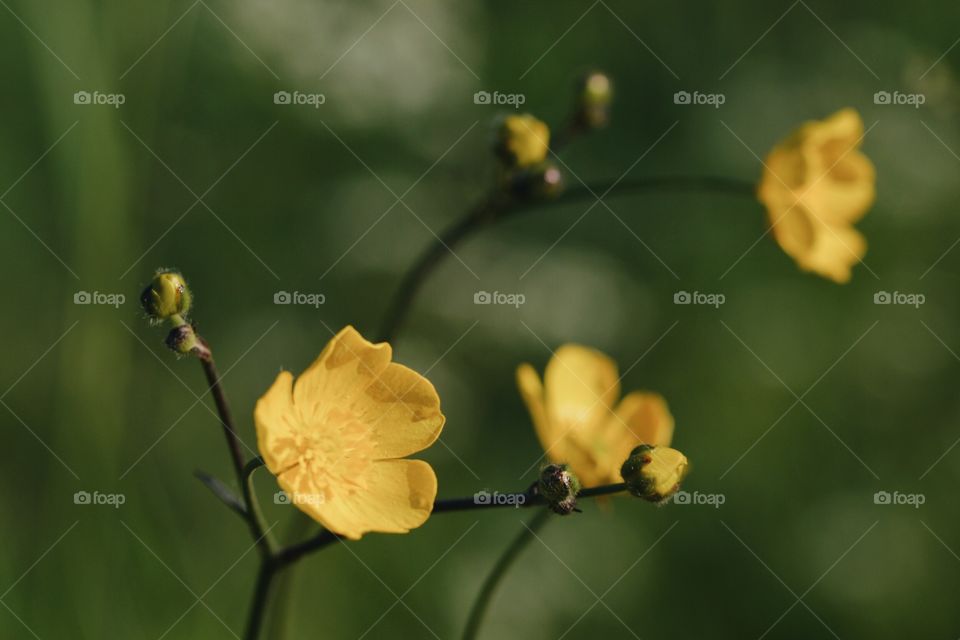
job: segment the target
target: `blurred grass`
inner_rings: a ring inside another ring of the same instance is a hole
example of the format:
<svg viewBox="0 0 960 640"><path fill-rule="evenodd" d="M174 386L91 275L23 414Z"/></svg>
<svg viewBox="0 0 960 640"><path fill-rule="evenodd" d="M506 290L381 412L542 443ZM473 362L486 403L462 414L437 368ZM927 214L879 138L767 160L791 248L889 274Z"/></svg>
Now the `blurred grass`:
<svg viewBox="0 0 960 640"><path fill-rule="evenodd" d="M642 505L619 499L612 510L556 522L522 558L494 602L486 636L558 637L609 589L566 637L626 636L619 619L648 638L760 636L812 584L804 602L841 637L956 635L957 617L948 599L960 583L960 524L951 505L959 468L955 449L920 479L957 438L958 253L950 252L920 279L960 235L956 212L958 48L918 79L957 38L955 5L931 2L924 12L903 3L748 3L713 9L694 2L597 4L557 43L589 3L398 4L320 81L322 75L391 4L245 0L239 4L160 2L134 9L94 2L11 2L0 23L10 98L0 103L6 125L0 168L10 186L76 121L76 126L8 194L1 237L6 293L4 377L4 425L9 450L1 498L5 614L0 612L0 636L38 637L160 637L232 637L217 618L239 634L256 563L245 530L191 477L195 468L231 477L216 420L190 395L204 392L199 366L172 358L140 316L135 297L156 266L175 266L187 273L197 297L196 319L215 348L246 441L253 445L251 407L281 367L299 372L346 322L372 336L403 266L480 194L491 177L487 148L492 109L471 103L476 89L525 93L525 107L556 124L566 113L572 79L587 68L605 68L618 83L612 128L576 143L564 155L569 182L616 179L675 121L680 122L630 174L707 173L754 179L765 151L799 122L854 105L874 128L863 146L878 167L878 203L860 225L871 244L866 263L843 288L800 273L768 237L719 279L764 231L762 210L752 201L697 193L608 198L631 232L599 205L548 251L587 206L553 208L503 223L456 251L478 278L451 257L424 289L397 347L402 362L431 373L448 419L443 442L423 455L436 467L444 497L525 486L539 449L513 384L513 369L524 360L543 368L552 347L574 340L608 351L626 369L650 348L622 385L664 393L678 421L676 443L695 464L686 489L726 495L722 508ZM486 570L528 513L440 516L409 537L374 536L305 561L291 603L293 637L358 638L412 586L367 637L456 637ZM799 604L766 637L820 637L830 632ZM329 99L319 111L273 105L274 90L322 91ZM721 110L677 107L671 97L679 89L725 92ZM528 302L518 310L472 305L477 289L524 292ZM723 292L728 302L718 310L671 304L677 289ZM328 300L320 309L272 305L276 290L322 291ZM125 93L120 110L73 105L72 94L80 89ZM919 309L872 305L876 290L923 292L928 302ZM119 510L73 505L75 491L123 492L128 500ZM880 89L925 92L921 110L873 105ZM921 509L873 505L880 489L926 495ZM124 293L121 308L73 305L76 290ZM400 194L431 169L404 200L422 221L400 205L379 220L395 199L371 172ZM725 77L717 80L791 5L791 10ZM818 582L818 578L875 522L879 524ZM433 563L476 521L480 523L434 568ZM258 484L266 501L276 488L266 476ZM680 278L676 279L632 234L639 236ZM801 405L787 408L826 371ZM203 204L181 214L214 183ZM434 161L479 121L438 165Z"/></svg>

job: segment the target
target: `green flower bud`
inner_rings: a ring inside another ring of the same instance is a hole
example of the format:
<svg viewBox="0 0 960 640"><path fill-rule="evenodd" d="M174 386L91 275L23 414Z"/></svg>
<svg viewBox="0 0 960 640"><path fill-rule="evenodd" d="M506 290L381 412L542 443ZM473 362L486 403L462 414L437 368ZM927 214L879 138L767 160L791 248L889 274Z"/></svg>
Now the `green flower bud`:
<svg viewBox="0 0 960 640"><path fill-rule="evenodd" d="M541 471L538 483L538 491L545 499L552 510L559 515L567 515L576 510L576 497L581 488L579 480L566 464L552 464L544 467Z"/></svg>
<svg viewBox="0 0 960 640"><path fill-rule="evenodd" d="M576 96L577 102L576 121L579 126L590 129L599 128L605 126L609 120L610 105L612 101L613 92L611 79L605 73L594 71L583 76L578 83Z"/></svg>
<svg viewBox="0 0 960 640"><path fill-rule="evenodd" d="M629 458L621 467L621 474L631 494L652 502L661 502L677 491L688 469L688 460L680 451L667 447L656 447L649 445L641 445L633 449Z"/></svg>
<svg viewBox="0 0 960 640"><path fill-rule="evenodd" d="M181 320L188 313L191 303L191 294L182 276L178 272L161 270L156 273L150 284L143 292L140 299L145 311L151 319L158 321L178 316Z"/></svg>

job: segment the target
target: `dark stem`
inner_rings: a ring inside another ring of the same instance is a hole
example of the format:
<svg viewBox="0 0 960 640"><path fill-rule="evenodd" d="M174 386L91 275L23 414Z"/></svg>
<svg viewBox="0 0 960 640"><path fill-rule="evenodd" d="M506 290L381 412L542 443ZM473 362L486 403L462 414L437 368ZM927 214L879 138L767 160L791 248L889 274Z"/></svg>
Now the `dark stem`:
<svg viewBox="0 0 960 640"><path fill-rule="evenodd" d="M341 541L341 537L325 529L314 536L304 541L289 546L282 549L274 556L277 563L281 566L285 566L297 561L302 557L312 552L320 549L336 542Z"/></svg>
<svg viewBox="0 0 960 640"><path fill-rule="evenodd" d="M526 508L547 505L546 501L538 492L535 484L524 492L510 493L496 493L480 492L474 496L441 500L435 501L433 513L510 507L515 508ZM590 498L623 492L626 488L626 483L616 483L584 489L577 494L577 499Z"/></svg>
<svg viewBox="0 0 960 640"><path fill-rule="evenodd" d="M274 561L264 559L261 563L257 577L251 603L249 609L247 624L244 636L245 640L258 640L265 616L273 579L279 568Z"/></svg>
<svg viewBox="0 0 960 640"><path fill-rule="evenodd" d="M239 439L236 432L229 407L222 387L220 383L220 377L211 352L203 341L204 350L199 356L210 390L215 402L227 442L235 472L239 482L243 483L245 461Z"/></svg>
<svg viewBox="0 0 960 640"><path fill-rule="evenodd" d="M533 539L536 533L547 522L551 515L550 511L545 509L538 512L525 526L499 559L485 580L477 597L471 609L463 635L463 640L475 640L485 614L496 589L510 567L524 549Z"/></svg>
<svg viewBox="0 0 960 640"><path fill-rule="evenodd" d="M550 199L520 201L512 198L501 190L494 189L477 205L445 231L422 252L420 256L404 275L386 313L379 340L393 342L403 324L420 289L433 271L453 248L475 233L500 221L531 211L588 200L594 201L605 196L665 190L681 190L696 193L722 193L751 197L755 195L755 184L738 179L715 176L659 176L630 180L624 180L571 187L558 197Z"/></svg>
<svg viewBox="0 0 960 640"><path fill-rule="evenodd" d="M511 205L511 200L501 192L494 190L489 193L462 218L446 230L423 252L412 266L406 271L385 315L385 320L380 332L378 342L392 342L405 319L415 296L428 276L440 263L446 255L465 238L498 218Z"/></svg>

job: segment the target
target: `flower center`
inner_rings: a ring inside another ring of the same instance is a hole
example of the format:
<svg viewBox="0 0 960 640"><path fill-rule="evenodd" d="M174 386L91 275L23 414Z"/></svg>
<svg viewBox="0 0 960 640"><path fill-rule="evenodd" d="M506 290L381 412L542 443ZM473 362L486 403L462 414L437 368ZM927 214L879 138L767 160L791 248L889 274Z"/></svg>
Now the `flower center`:
<svg viewBox="0 0 960 640"><path fill-rule="evenodd" d="M291 446L294 450L295 465L288 471L294 489L299 495L293 499L309 499L324 502L332 501L343 495L353 495L359 490L366 489L366 472L374 460L374 441L371 427L363 422L352 412L339 408L332 408L324 414L314 417L297 431Z"/></svg>

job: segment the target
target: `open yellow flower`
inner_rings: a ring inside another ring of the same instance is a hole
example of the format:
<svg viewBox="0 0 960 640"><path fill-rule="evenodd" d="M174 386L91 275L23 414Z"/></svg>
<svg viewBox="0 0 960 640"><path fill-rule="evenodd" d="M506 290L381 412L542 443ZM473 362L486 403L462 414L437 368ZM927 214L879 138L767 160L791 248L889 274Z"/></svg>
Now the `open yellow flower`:
<svg viewBox="0 0 960 640"><path fill-rule="evenodd" d="M507 116L502 121L498 135L498 152L509 165L520 168L530 167L544 161L548 155L550 135L549 127L543 122L529 114Z"/></svg>
<svg viewBox="0 0 960 640"><path fill-rule="evenodd" d="M391 362L392 350L388 343L371 344L351 326L345 327L327 345L315 362L294 381L292 374L282 370L270 389L259 399L254 413L259 449L269 470L273 473L292 503L334 533L356 540L367 532L405 533L423 524L431 513L437 490L437 479L429 463L401 458L427 448L439 437L444 421L437 392L428 380L407 367Z"/></svg>
<svg viewBox="0 0 960 640"><path fill-rule="evenodd" d="M674 428L674 420L662 395L648 392L631 392L617 402L621 393L617 365L606 354L575 344L567 344L558 349L547 365L543 382L530 364L523 364L516 370L519 389L532 418L538 436L549 460L558 463L567 463L586 487L621 481L620 468L635 447L641 444L665 446L670 444Z"/></svg>
<svg viewBox="0 0 960 640"><path fill-rule="evenodd" d="M875 199L875 169L870 160L858 149L864 134L863 122L855 110L847 107L824 120L807 122L769 153L758 189L758 198L765 205L774 237L785 252L794 259L801 269L813 272L839 283L849 282L851 269L866 254L866 240L852 225L865 215Z"/></svg>

